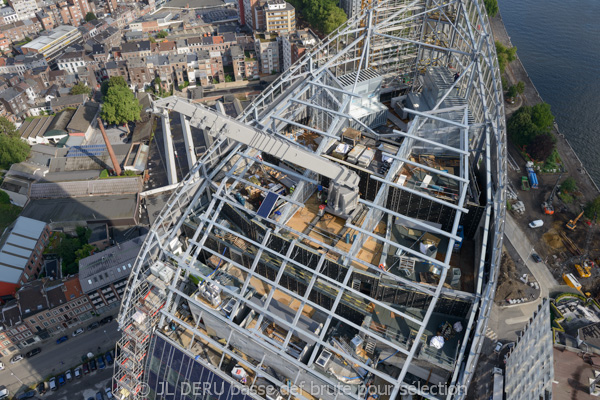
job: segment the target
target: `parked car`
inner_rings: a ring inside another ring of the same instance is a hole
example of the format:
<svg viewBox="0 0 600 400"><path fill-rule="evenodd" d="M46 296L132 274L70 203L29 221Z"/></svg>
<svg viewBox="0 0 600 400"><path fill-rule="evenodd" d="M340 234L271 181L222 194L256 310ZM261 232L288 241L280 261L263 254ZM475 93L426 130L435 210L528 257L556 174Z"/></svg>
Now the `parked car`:
<svg viewBox="0 0 600 400"><path fill-rule="evenodd" d="M87 330L89 331L95 329L99 327L99 323L97 322L93 322L92 324L88 325Z"/></svg>
<svg viewBox="0 0 600 400"><path fill-rule="evenodd" d="M56 340L57 345L58 344L60 344L68 340L68 336L63 336Z"/></svg>
<svg viewBox="0 0 600 400"><path fill-rule="evenodd" d="M65 385L66 382L64 374L62 374L58 376L58 386L62 386Z"/></svg>
<svg viewBox="0 0 600 400"><path fill-rule="evenodd" d="M105 356L106 362L108 365L112 365L114 361L112 356L110 352L106 352Z"/></svg>
<svg viewBox="0 0 600 400"><path fill-rule="evenodd" d="M534 253L532 255L532 259L537 263L543 262L542 261L542 260L540 256L538 254Z"/></svg>
<svg viewBox="0 0 600 400"><path fill-rule="evenodd" d="M106 389L105 387L105 392L107 399L112 399L113 397L112 391L111 391L109 387L107 387Z"/></svg>
<svg viewBox="0 0 600 400"><path fill-rule="evenodd" d="M72 374L70 369L65 372L66 379L67 381L71 381L73 378Z"/></svg>
<svg viewBox="0 0 600 400"><path fill-rule="evenodd" d="M44 382L40 382L36 387L37 392L41 395L45 394L47 390Z"/></svg>
<svg viewBox="0 0 600 400"><path fill-rule="evenodd" d="M104 400L103 396L101 392L97 392L96 395L96 400Z"/></svg>
<svg viewBox="0 0 600 400"><path fill-rule="evenodd" d="M22 360L23 358L24 357L20 354L16 354L18 355L13 356L10 361L13 364L18 362Z"/></svg>
<svg viewBox="0 0 600 400"><path fill-rule="evenodd" d="M495 346L494 351L495 353L499 353L501 350L503 346L504 345L500 342L497 342Z"/></svg>
<svg viewBox="0 0 600 400"><path fill-rule="evenodd" d="M49 388L53 391L57 390L58 386L57 388L56 378L55 377L51 377L49 381Z"/></svg>
<svg viewBox="0 0 600 400"><path fill-rule="evenodd" d="M106 367L104 360L102 356L99 356L97 360L98 360L98 368L102 370L103 369Z"/></svg>
<svg viewBox="0 0 600 400"><path fill-rule="evenodd" d="M2 369L3 371L5 367L4 363L0 362L0 372Z"/></svg>
<svg viewBox="0 0 600 400"><path fill-rule="evenodd" d="M93 358L92 361L91 359L89 363L90 365L90 369L91 371L95 371L97 368L96 362Z"/></svg>
<svg viewBox="0 0 600 400"><path fill-rule="evenodd" d="M36 392L32 390L28 391L27 391L17 396L16 399L19 400L27 399L35 396L36 394Z"/></svg>
<svg viewBox="0 0 600 400"><path fill-rule="evenodd" d="M90 368L88 363L87 362L82 365L83 374L86 375L90 372Z"/></svg>
<svg viewBox="0 0 600 400"><path fill-rule="evenodd" d="M8 389L4 386L0 386L0 399L3 399L8 398L9 394L9 393Z"/></svg>
<svg viewBox="0 0 600 400"><path fill-rule="evenodd" d="M100 325L105 325L103 324L110 323L113 319L113 317L112 316L108 316L104 318L99 321Z"/></svg>
<svg viewBox="0 0 600 400"><path fill-rule="evenodd" d="M25 356L28 358L30 358L40 353L41 353L42 349L40 348L35 348L28 352L27 352Z"/></svg>
<svg viewBox="0 0 600 400"><path fill-rule="evenodd" d="M75 378L79 378L78 379L82 377L82 371L81 367L78 367L74 369L74 374Z"/></svg>
<svg viewBox="0 0 600 400"><path fill-rule="evenodd" d="M75 337L83 333L84 331L84 329L82 328L80 328L78 329L72 333L72 336Z"/></svg>
<svg viewBox="0 0 600 400"><path fill-rule="evenodd" d="M531 228L538 228L543 226L543 220L535 220L531 222L530 221L529 226Z"/></svg>

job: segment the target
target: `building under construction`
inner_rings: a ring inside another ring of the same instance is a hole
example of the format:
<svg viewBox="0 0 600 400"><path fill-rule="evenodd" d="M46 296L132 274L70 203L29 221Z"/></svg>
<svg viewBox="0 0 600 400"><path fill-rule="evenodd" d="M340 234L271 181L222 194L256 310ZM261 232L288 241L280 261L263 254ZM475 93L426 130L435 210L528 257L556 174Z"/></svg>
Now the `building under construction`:
<svg viewBox="0 0 600 400"><path fill-rule="evenodd" d="M170 121L180 121L189 153L190 173L177 187L150 231L133 269L119 319L123 335L119 342L114 374L115 394L122 399L196 398L341 399L400 399L409 393L425 398L464 398L475 368L491 308L501 254L505 206L505 123L499 70L487 16L481 1L382 0L370 3L279 77L236 119L177 97L156 100L152 112L161 117L166 151L170 151ZM207 151L197 155L190 130L200 129Z"/></svg>

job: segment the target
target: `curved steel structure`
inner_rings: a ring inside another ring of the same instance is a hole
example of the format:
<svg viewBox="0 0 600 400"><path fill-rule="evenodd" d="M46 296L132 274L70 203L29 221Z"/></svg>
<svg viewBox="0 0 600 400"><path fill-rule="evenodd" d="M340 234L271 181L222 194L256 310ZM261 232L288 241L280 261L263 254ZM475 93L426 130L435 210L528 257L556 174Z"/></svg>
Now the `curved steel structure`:
<svg viewBox="0 0 600 400"><path fill-rule="evenodd" d="M154 102L154 112L163 118L163 130L169 135L169 118L180 117L187 145L192 136L190 126L198 129L208 148L177 188L150 231L130 277L118 322L123 332L115 367L116 394L121 398L162 398L160 388L170 387L178 398L206 397L208 392L189 394L180 387L210 373L210 382L227 381L230 398L235 387L248 389L245 395L254 398L349 398L363 400L374 393L393 400L410 391L426 398L464 398L476 365L494 295L501 254L506 198L506 141L502 89L494 42L482 2L475 0L383 0L363 3L363 10L310 51L261 94L237 120L177 97ZM426 384L447 388L441 393L428 390Z"/></svg>

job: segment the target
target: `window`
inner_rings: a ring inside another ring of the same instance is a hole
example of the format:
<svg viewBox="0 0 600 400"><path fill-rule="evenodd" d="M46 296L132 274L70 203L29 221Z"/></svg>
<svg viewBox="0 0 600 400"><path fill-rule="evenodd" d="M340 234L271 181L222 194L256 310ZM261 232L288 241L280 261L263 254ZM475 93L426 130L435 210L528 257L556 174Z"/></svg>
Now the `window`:
<svg viewBox="0 0 600 400"><path fill-rule="evenodd" d="M35 324L37 321L34 319L32 319L31 318L30 323Z"/></svg>
<svg viewBox="0 0 600 400"><path fill-rule="evenodd" d="M50 322L50 323L55 324L56 322L56 320L55 319L51 319Z"/></svg>

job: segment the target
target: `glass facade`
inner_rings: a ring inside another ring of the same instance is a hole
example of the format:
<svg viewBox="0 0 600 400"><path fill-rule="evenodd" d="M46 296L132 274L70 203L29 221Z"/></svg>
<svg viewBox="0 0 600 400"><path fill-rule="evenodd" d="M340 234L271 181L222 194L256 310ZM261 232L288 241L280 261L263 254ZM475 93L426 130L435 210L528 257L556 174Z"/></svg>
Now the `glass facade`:
<svg viewBox="0 0 600 400"><path fill-rule="evenodd" d="M242 389L248 386L235 385L215 372L212 368L205 365L203 360L198 361L159 335L155 334L151 346L151 352L148 367L148 399L173 400L250 400L254 398Z"/></svg>

